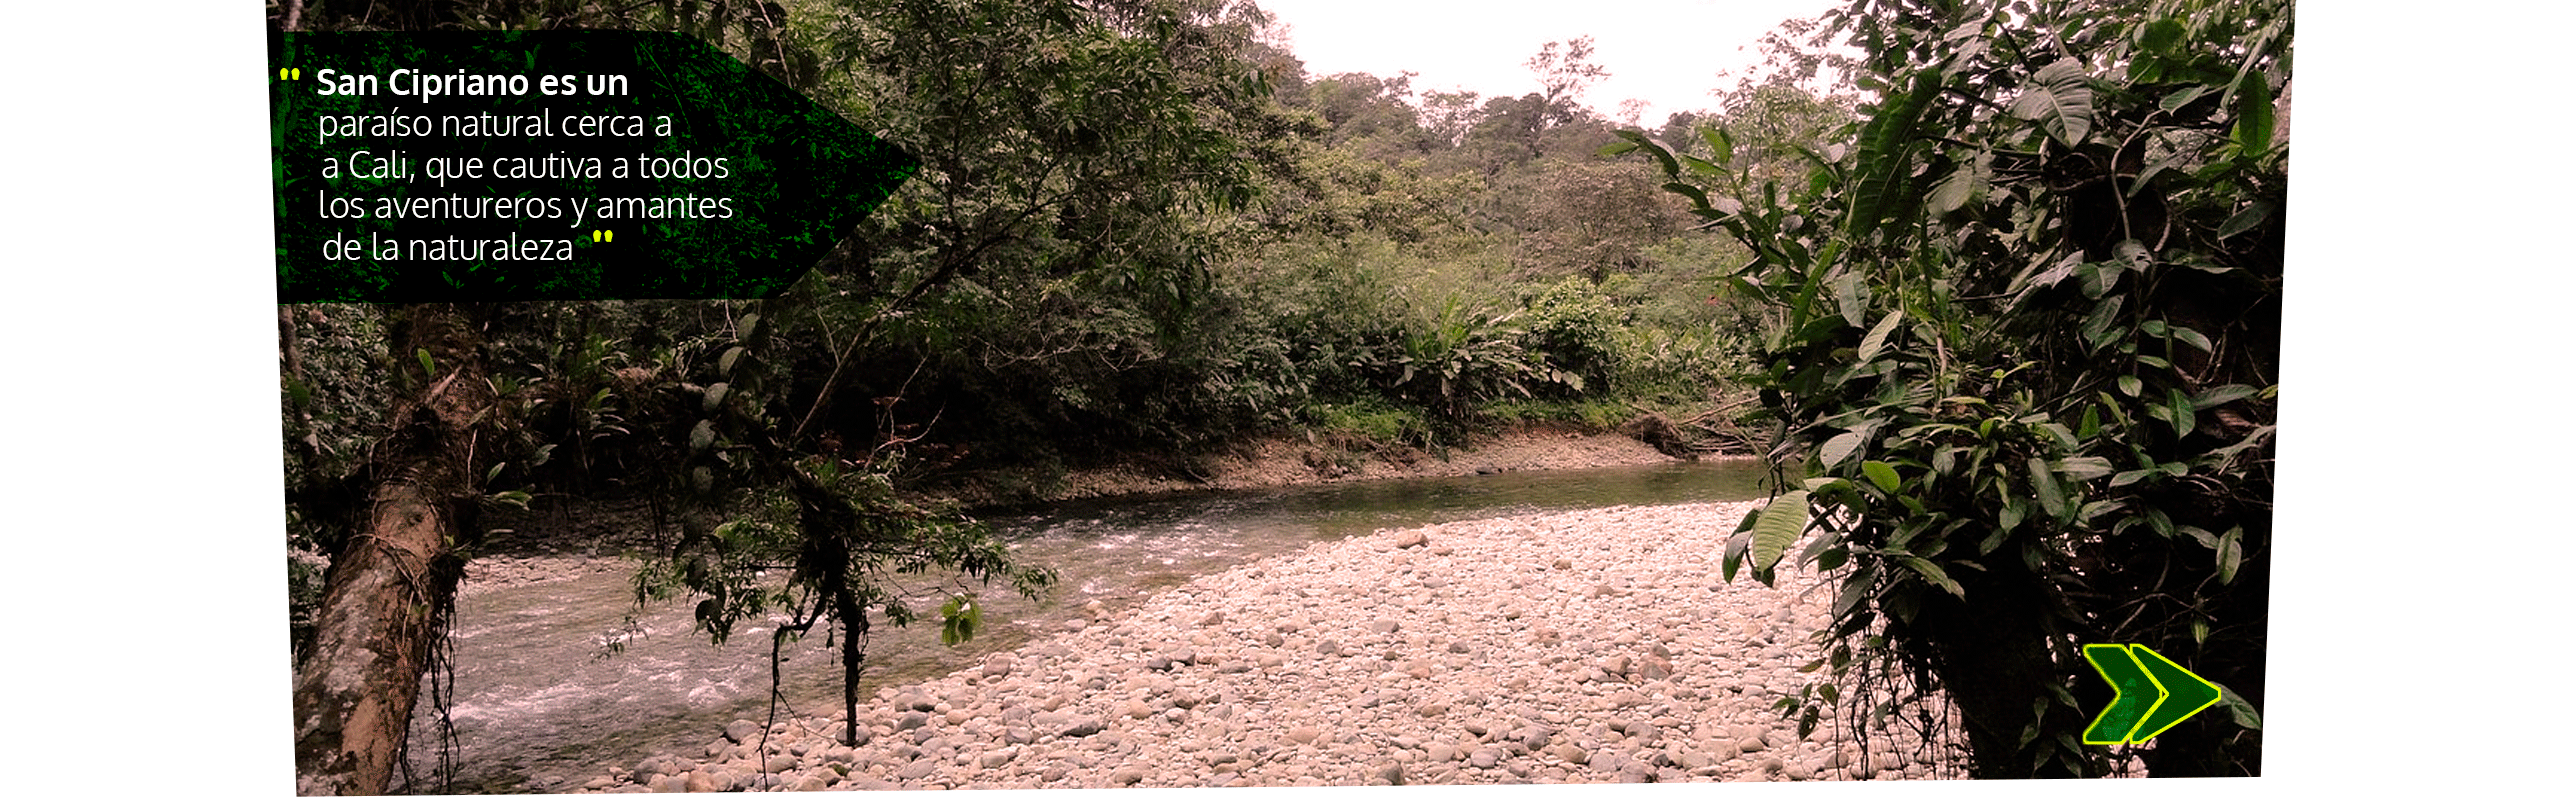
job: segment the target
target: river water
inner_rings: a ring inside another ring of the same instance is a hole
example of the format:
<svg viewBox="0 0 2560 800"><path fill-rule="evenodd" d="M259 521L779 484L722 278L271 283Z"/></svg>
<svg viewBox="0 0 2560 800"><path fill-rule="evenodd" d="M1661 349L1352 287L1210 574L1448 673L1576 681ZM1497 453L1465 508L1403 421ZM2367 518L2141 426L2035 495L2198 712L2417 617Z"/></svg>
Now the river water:
<svg viewBox="0 0 2560 800"><path fill-rule="evenodd" d="M938 617L899 630L876 618L864 676L863 694L938 677L1041 637L1082 625L1092 614L1131 607L1157 592L1244 563L1378 530L1531 512L1758 498L1765 473L1754 461L1371 481L1134 501L1085 501L987 519L1011 545L1019 563L1057 568L1061 579L1048 598L1035 604L996 586L978 590L986 623L974 640L952 648L940 644ZM724 646L692 631L690 601L655 603L633 616L630 563L606 559L570 579L466 593L457 603L450 705L458 774L454 792L560 792L662 752L698 757L721 725L733 719L765 720L771 684L772 625L741 627ZM842 666L822 634L783 648L782 714L826 714L841 708ZM409 748L420 791L438 792L436 719L423 694ZM922 580L909 582L918 611L931 614L939 602L922 600L934 585ZM622 651L607 656L604 641L621 637Z"/></svg>

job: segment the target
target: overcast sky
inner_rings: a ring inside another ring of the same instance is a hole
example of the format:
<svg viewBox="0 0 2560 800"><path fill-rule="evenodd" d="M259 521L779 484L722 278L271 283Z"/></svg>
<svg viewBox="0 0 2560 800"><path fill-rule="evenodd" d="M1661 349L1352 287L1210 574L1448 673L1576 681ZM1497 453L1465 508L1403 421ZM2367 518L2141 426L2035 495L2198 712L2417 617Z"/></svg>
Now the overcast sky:
<svg viewBox="0 0 2560 800"><path fill-rule="evenodd" d="M1632 0L1523 4L1421 0L1255 0L1288 28L1291 47L1313 75L1362 71L1389 78L1401 70L1416 71L1415 89L1474 90L1487 97L1524 94L1538 90L1534 75L1523 64L1546 44L1589 34L1595 40L1594 60L1612 75L1587 92L1585 105L1615 117L1623 99L1650 100L1642 122L1654 126L1673 111L1713 107L1713 90L1732 83L1722 72L1741 73L1761 61L1755 42L1786 19L1819 16L1844 0Z"/></svg>

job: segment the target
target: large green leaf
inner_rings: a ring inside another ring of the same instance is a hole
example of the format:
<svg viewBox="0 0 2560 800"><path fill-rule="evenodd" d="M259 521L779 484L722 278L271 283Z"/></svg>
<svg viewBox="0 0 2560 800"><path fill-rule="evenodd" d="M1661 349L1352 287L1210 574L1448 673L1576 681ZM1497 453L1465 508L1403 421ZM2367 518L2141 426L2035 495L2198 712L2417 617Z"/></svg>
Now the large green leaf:
<svg viewBox="0 0 2560 800"><path fill-rule="evenodd" d="M1857 168L1852 182L1850 215L1843 231L1852 239L1862 239L1879 225L1888 206L1898 204L1912 147L1911 136L1922 111L1934 101L1942 86L1943 76L1935 68L1923 68L1914 75L1908 91L1886 96L1874 117L1860 135Z"/></svg>
<svg viewBox="0 0 2560 800"><path fill-rule="evenodd" d="M2065 478L2076 481L2092 480L2098 477L2110 474L2115 470L2112 465L2105 457L2065 457L2056 463L2055 468Z"/></svg>
<svg viewBox="0 0 2560 800"><path fill-rule="evenodd" d="M1869 480L1881 490L1889 494L1898 491L1901 484L1900 476L1893 467L1885 462L1869 460L1861 463L1861 470Z"/></svg>
<svg viewBox="0 0 2560 800"><path fill-rule="evenodd" d="M2068 499L2057 484L2046 462L2042 459L2029 459L2027 463L2028 473L2035 496L2046 515L2057 519L2065 516Z"/></svg>
<svg viewBox="0 0 2560 800"><path fill-rule="evenodd" d="M1670 152L1653 141L1642 131L1632 130L1618 130L1613 133L1625 141L1602 146L1601 155L1614 155L1631 150L1642 149L1655 158L1666 175L1678 175L1678 164Z"/></svg>
<svg viewBox="0 0 2560 800"><path fill-rule="evenodd" d="M2260 389L2243 384L2227 384L2209 389L2193 398L2191 402L2193 408L2200 411L2208 409L2257 394Z"/></svg>
<svg viewBox="0 0 2560 800"><path fill-rule="evenodd" d="M689 448L691 452L699 453L712 445L715 438L715 431L711 420L706 419L698 421L697 425L693 427L689 435Z"/></svg>
<svg viewBox="0 0 2560 800"><path fill-rule="evenodd" d="M2222 704L2229 708L2234 723L2251 730L2262 730L2262 716L2253 705L2227 687L2222 687Z"/></svg>
<svg viewBox="0 0 2560 800"><path fill-rule="evenodd" d="M1926 559L1913 555L1904 554L1897 557L1896 561L1919 575L1928 582L1960 599L1964 598L1964 591L1939 565Z"/></svg>
<svg viewBox="0 0 2560 800"><path fill-rule="evenodd" d="M1889 337L1903 321L1903 311L1898 309L1889 313L1865 334L1858 349L1858 361L1862 363L1871 361L1883 352L1889 341Z"/></svg>
<svg viewBox="0 0 2560 800"><path fill-rule="evenodd" d="M1862 568L1854 572L1843 581L1841 589L1835 598L1832 616L1836 619L1845 617L1864 603L1876 576L1874 570Z"/></svg>
<svg viewBox="0 0 2560 800"><path fill-rule="evenodd" d="M1745 513L1734 532L1728 539L1722 562L1723 579L1728 583L1732 581L1749 549L1750 535L1762 513L1763 509L1755 508Z"/></svg>
<svg viewBox="0 0 2560 800"><path fill-rule="evenodd" d="M1846 463L1884 421L1882 418L1865 420L1852 425L1847 430L1828 439L1822 446L1819 453L1822 466L1831 467Z"/></svg>
<svg viewBox="0 0 2560 800"><path fill-rule="evenodd" d="M1719 163L1730 163L1733 156L1733 146L1731 138L1722 128L1711 125L1705 125L1697 128L1697 135L1708 143L1714 152Z"/></svg>
<svg viewBox="0 0 2560 800"><path fill-rule="evenodd" d="M1730 583L1737 573L1743 560L1748 554L1751 538L1744 533L1738 532L1729 537L1721 565L1723 580ZM1746 519L1746 529L1752 524Z"/></svg>
<svg viewBox="0 0 2560 800"><path fill-rule="evenodd" d="M1945 216L1980 201L1987 187L1986 174L1976 165L1970 164L1951 171L1927 196L1925 207L1932 215Z"/></svg>
<svg viewBox="0 0 2560 800"><path fill-rule="evenodd" d="M2227 585L2235 579L2242 560L2240 542L2243 528L2235 526L2219 537L2216 546L2216 565L2218 581Z"/></svg>
<svg viewBox="0 0 2560 800"><path fill-rule="evenodd" d="M2139 46L2145 51L2162 56L2181 56L2186 36L2186 27L2175 18L2164 18L2144 22L2138 37Z"/></svg>
<svg viewBox="0 0 2560 800"><path fill-rule="evenodd" d="M1864 327L1869 295L1864 276L1855 271L1845 271L1831 283L1837 302L1837 307L1843 320L1851 327ZM1813 258L1808 252L1798 259L1809 266L1813 263ZM1794 240L1786 240L1792 245Z"/></svg>
<svg viewBox="0 0 2560 800"><path fill-rule="evenodd" d="M2254 228L2269 215L2271 204L2263 202L2251 202L2232 215L2216 228L2216 239L2228 239Z"/></svg>
<svg viewBox="0 0 2560 800"><path fill-rule="evenodd" d="M2038 70L2013 105L2013 115L2034 122L2066 147L2075 147L2088 137L2094 114L2092 96L2084 66L2077 58L2066 57Z"/></svg>
<svg viewBox="0 0 2560 800"><path fill-rule="evenodd" d="M2240 145L2244 153L2252 157L2262 155L2270 149L2274 125L2274 109L2271 94L2263 72L2251 71L2241 81L2233 112L2233 137Z"/></svg>
<svg viewBox="0 0 2560 800"><path fill-rule="evenodd" d="M1762 508L1752 530L1750 554L1755 571L1763 575L1765 581L1786 550L1801 536L1810 516L1809 497L1806 491L1798 490L1786 493L1774 499Z"/></svg>
<svg viewBox="0 0 2560 800"><path fill-rule="evenodd" d="M2170 393L2169 414L2169 421L2177 436L2184 438L2195 426L2194 416L2195 410L2189 398L2180 390L2172 389Z"/></svg>

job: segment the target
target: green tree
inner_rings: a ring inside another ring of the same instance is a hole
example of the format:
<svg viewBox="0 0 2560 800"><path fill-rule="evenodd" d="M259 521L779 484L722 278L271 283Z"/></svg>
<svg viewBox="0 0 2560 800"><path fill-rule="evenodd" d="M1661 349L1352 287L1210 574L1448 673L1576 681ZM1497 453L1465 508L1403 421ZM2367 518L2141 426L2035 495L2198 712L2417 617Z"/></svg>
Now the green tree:
<svg viewBox="0 0 2560 800"><path fill-rule="evenodd" d="M1806 729L1839 714L1862 732L1889 708L1861 704L1888 661L1956 704L1978 778L2092 776L2110 756L2079 738L2111 693L2079 656L2080 643L2143 643L2224 686L2228 702L2163 734L2140 753L2153 776L2256 774L2261 743L2253 700L2263 695L2284 206L2293 4L2289 1L2017 4L1926 0L1855 2L1827 22L1865 52L1862 83L1878 90L1850 142L1785 194L1763 182L1758 203L1717 194L1736 157L1722 146L1687 156L1628 132L1629 148L1650 154L1699 216L1752 250L1737 287L1777 310L1758 380L1767 413L1783 430L1772 455L1791 487L1746 519L1723 564L1770 580L1782 553L1807 532L1803 560L1839 577L1824 678L1781 702Z"/></svg>

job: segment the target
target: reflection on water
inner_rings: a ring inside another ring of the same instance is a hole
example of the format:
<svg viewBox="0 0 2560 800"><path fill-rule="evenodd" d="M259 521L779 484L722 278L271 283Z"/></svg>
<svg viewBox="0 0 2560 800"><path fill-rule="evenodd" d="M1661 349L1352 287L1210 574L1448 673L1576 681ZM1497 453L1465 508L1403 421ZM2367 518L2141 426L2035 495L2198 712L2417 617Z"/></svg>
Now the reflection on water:
<svg viewBox="0 0 2560 800"><path fill-rule="evenodd" d="M863 692L936 678L1082 621L1088 602L1119 610L1199 575L1377 530L1537 511L1757 498L1763 473L1752 461L1377 481L1132 501L1080 501L989 519L1023 563L1054 567L1061 577L1052 597L1038 604L992 588L980 595L988 624L971 643L945 648L933 623L899 630L876 618ZM622 626L630 609L632 565L606 561L574 579L473 593L460 599L455 634L453 719L460 747L460 791L561 791L660 751L698 757L718 726L736 718L764 719L770 683L771 625L743 627L723 646L693 632L690 602L655 603L636 619L639 631L618 655L601 658L603 638ZM823 634L784 648L782 693L786 714L824 714L841 707L842 667ZM424 779L437 761L433 724L423 699L410 756Z"/></svg>

